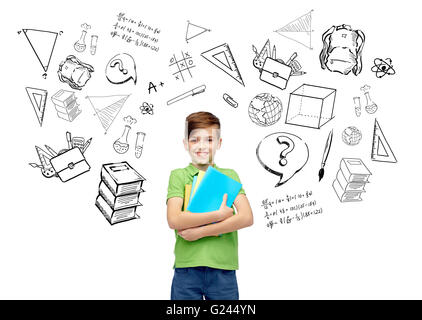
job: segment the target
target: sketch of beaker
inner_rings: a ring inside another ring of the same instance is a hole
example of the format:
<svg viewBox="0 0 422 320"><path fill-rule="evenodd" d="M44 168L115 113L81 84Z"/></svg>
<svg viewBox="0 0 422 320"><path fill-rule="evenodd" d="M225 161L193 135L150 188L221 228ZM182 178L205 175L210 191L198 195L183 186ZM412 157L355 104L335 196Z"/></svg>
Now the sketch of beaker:
<svg viewBox="0 0 422 320"><path fill-rule="evenodd" d="M129 132L131 128L129 125L125 125L124 131L121 136L121 137L116 140L113 145L114 150L118 153L121 154L123 154L127 152L129 148L128 137Z"/></svg>

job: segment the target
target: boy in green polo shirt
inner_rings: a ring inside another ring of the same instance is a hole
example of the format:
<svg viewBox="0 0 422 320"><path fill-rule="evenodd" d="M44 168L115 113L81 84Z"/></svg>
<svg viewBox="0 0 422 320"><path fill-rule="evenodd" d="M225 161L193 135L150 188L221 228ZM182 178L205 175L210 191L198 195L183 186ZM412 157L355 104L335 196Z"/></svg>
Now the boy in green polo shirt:
<svg viewBox="0 0 422 320"><path fill-rule="evenodd" d="M173 170L170 176L167 197L167 217L170 228L176 230L174 274L171 291L171 299L178 300L200 300L204 299L237 300L239 297L235 270L238 270L238 243L237 230L253 225L253 217L251 208L243 188L239 192L233 204L236 211L226 205L227 195L223 197L219 210L202 213L190 213L184 207L184 201L185 185L192 185L193 178L200 170L205 171L211 166L235 180L241 182L235 170L219 168L214 162L215 153L220 148L222 140L220 136L220 122L218 118L209 112L199 112L189 115L186 119L186 128L184 145L190 156L192 161L187 167Z"/></svg>

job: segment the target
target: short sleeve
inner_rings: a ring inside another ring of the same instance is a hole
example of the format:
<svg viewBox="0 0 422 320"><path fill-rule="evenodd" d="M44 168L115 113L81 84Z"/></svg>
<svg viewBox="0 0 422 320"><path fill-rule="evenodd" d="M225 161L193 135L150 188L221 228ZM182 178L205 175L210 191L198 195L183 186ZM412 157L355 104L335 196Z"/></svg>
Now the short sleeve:
<svg viewBox="0 0 422 320"><path fill-rule="evenodd" d="M169 180L166 202L169 198L176 197L184 198L184 187L183 175L181 171L176 169L176 170L171 171L171 172Z"/></svg>
<svg viewBox="0 0 422 320"><path fill-rule="evenodd" d="M237 173L235 172L237 171L231 170L232 178L238 182L241 183L240 179ZM245 189L244 191L243 184L238 194L245 194Z"/></svg>

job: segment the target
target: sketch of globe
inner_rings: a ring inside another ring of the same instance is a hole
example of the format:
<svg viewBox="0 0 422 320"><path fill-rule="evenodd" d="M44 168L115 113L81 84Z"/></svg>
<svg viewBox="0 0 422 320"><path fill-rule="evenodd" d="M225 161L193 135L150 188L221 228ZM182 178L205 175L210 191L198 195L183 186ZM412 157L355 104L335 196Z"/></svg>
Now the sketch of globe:
<svg viewBox="0 0 422 320"><path fill-rule="evenodd" d="M356 145L361 141L362 137L360 130L353 126L350 126L345 129L342 134L342 141L349 145Z"/></svg>
<svg viewBox="0 0 422 320"><path fill-rule="evenodd" d="M262 93L253 98L249 106L248 110L250 119L256 124L260 126L268 126L272 125L278 121L281 117L282 109L282 104L279 98L275 97L268 93Z"/></svg>

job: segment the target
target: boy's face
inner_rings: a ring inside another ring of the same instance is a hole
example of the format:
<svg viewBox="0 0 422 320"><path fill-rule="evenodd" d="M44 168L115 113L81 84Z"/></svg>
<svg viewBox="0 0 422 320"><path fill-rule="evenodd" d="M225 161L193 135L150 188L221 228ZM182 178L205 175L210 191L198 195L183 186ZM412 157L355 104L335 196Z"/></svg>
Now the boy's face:
<svg viewBox="0 0 422 320"><path fill-rule="evenodd" d="M222 139L220 137L220 130L212 125L211 127L192 130L187 140L188 141L184 140L185 149L189 152L193 164L203 165L208 164L212 164L216 151L220 148Z"/></svg>

